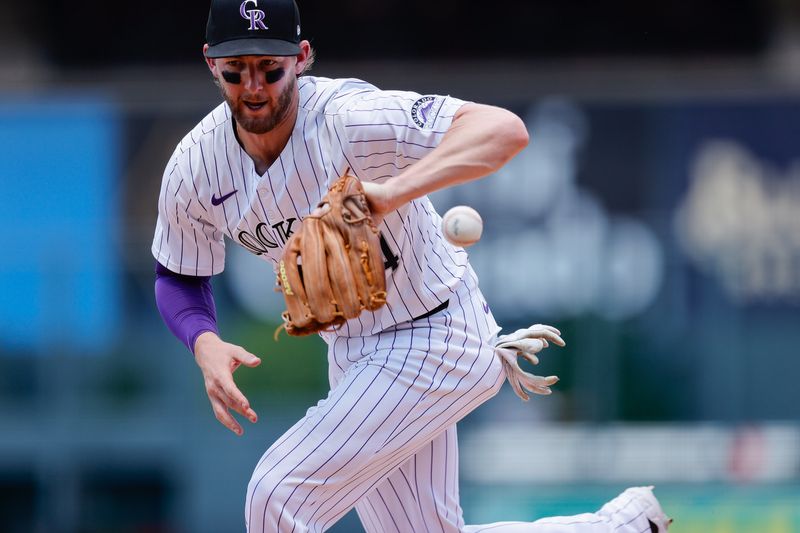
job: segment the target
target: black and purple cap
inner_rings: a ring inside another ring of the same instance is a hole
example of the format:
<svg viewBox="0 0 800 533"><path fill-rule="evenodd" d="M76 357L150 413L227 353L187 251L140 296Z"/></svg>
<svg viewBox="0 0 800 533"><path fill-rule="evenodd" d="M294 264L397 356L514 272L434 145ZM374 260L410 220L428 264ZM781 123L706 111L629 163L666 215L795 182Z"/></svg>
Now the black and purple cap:
<svg viewBox="0 0 800 533"><path fill-rule="evenodd" d="M214 58L249 55L290 56L300 54L300 20L298 7L294 0L212 0L210 8L206 32L206 41L209 47L206 53L207 57Z"/></svg>

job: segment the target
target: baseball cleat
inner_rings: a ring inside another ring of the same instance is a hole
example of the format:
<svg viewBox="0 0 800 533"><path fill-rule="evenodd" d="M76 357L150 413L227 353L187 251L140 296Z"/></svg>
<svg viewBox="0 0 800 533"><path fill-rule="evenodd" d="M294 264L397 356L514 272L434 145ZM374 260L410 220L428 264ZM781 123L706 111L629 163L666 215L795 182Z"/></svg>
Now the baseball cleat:
<svg viewBox="0 0 800 533"><path fill-rule="evenodd" d="M650 526L651 533L666 533L673 520L666 515L662 509L660 504L653 493L653 486L645 486L643 487L633 487L626 490L625 492L636 499L643 504L648 522Z"/></svg>
<svg viewBox="0 0 800 533"><path fill-rule="evenodd" d="M615 498L602 507L598 512L598 514L607 516L616 521L621 521L625 524L629 524L641 517L646 519L649 528L642 530L642 533L666 533L672 521L663 511L653 492L653 486L630 487Z"/></svg>

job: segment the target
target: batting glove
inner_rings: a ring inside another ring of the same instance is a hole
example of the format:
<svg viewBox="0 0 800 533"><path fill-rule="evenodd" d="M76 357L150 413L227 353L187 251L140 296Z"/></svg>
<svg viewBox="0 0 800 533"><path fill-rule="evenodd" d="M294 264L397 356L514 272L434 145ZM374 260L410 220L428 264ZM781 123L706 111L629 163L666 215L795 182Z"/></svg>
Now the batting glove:
<svg viewBox="0 0 800 533"><path fill-rule="evenodd" d="M499 357L503 365L508 380L515 393L524 401L528 401L529 397L526 390L541 395L548 395L552 392L550 387L558 382L558 376L543 377L528 373L522 370L518 363L517 357L522 356L534 365L539 363L538 353L549 345L548 341L562 347L566 344L560 336L560 331L549 325L536 324L527 328L518 330L508 335L502 335L497 338L495 345L495 352Z"/></svg>

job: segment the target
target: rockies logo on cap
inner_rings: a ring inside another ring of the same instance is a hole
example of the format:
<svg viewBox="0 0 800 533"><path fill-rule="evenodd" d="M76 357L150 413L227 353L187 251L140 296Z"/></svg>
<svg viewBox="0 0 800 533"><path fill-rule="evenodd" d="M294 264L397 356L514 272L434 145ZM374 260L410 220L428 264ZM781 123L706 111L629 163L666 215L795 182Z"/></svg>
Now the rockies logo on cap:
<svg viewBox="0 0 800 533"><path fill-rule="evenodd" d="M206 55L211 58L251 55L289 56L299 54L300 30L299 10L294 0L212 0L206 30L206 40L209 46Z"/></svg>
<svg viewBox="0 0 800 533"><path fill-rule="evenodd" d="M264 24L265 12L259 9L246 9L249 4L253 4L256 8L258 3L257 0L244 0L240 7L240 15L245 19L249 20L250 24L248 30L255 30L259 29L268 30L268 27Z"/></svg>

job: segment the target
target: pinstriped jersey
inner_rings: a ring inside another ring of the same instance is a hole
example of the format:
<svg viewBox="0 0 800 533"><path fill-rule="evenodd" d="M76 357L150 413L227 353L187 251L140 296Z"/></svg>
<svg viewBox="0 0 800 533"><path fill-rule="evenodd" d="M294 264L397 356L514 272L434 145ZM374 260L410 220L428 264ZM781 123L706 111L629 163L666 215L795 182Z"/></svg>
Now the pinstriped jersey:
<svg viewBox="0 0 800 533"><path fill-rule="evenodd" d="M400 91L384 91L360 80L305 76L298 79L299 107L294 129L285 148L263 175L259 175L251 158L237 141L229 107L224 103L218 106L182 139L165 168L158 204L158 216L152 249L155 258L171 271L185 275L206 276L218 274L224 270L226 241L234 242L276 266L288 238L323 197L332 183L348 169L363 181L383 182L417 162L440 143L462 101L451 97ZM450 298L453 289L468 267L466 251L448 243L441 234L440 218L427 197L421 197L388 214L379 227L386 269L387 304L375 312L366 312L344 324L335 334L322 334L328 341L332 335L356 336L373 334L431 311Z"/></svg>

